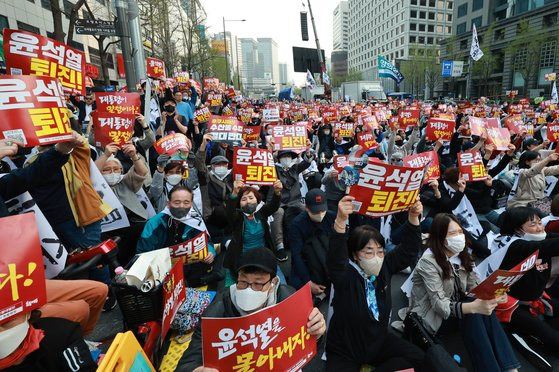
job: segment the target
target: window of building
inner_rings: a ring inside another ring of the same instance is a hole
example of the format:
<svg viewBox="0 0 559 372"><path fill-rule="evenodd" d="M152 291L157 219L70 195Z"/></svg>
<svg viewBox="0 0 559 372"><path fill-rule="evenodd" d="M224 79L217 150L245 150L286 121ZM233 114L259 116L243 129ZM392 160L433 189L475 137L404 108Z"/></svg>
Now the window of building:
<svg viewBox="0 0 559 372"><path fill-rule="evenodd" d="M413 36L413 35L409 37L409 42L412 43L416 43L416 36Z"/></svg>
<svg viewBox="0 0 559 372"><path fill-rule="evenodd" d="M40 29L34 26L18 21L17 22L17 26L19 30L22 30L34 33L40 35Z"/></svg>
<svg viewBox="0 0 559 372"><path fill-rule="evenodd" d="M67 0L63 0L64 12L67 19L69 19L73 8L74 4Z"/></svg>
<svg viewBox="0 0 559 372"><path fill-rule="evenodd" d="M448 1L447 4L448 9L453 9L453 3L452 1Z"/></svg>
<svg viewBox="0 0 559 372"><path fill-rule="evenodd" d="M425 19L426 17L426 12L424 11L420 11L419 16L420 19Z"/></svg>
<svg viewBox="0 0 559 372"><path fill-rule="evenodd" d="M458 25L457 24L456 30L456 34L458 35L462 34L466 32L466 23L464 22Z"/></svg>
<svg viewBox="0 0 559 372"><path fill-rule="evenodd" d="M417 3L417 0L411 0L411 5L417 5L418 1Z"/></svg>
<svg viewBox="0 0 559 372"><path fill-rule="evenodd" d="M29 2L34 3L34 0L26 0Z"/></svg>
<svg viewBox="0 0 559 372"><path fill-rule="evenodd" d="M434 41L433 37L427 37L427 44L433 44L433 39Z"/></svg>
<svg viewBox="0 0 559 372"><path fill-rule="evenodd" d="M555 62L556 42L555 40L554 40L546 42L541 48L540 67L543 68L549 67L553 67Z"/></svg>
<svg viewBox="0 0 559 372"><path fill-rule="evenodd" d="M430 32L434 32L434 27L436 26L432 25L428 25L427 29L429 33Z"/></svg>
<svg viewBox="0 0 559 372"><path fill-rule="evenodd" d="M415 10L411 10L410 13L410 17L413 18L417 18L417 11Z"/></svg>
<svg viewBox="0 0 559 372"><path fill-rule="evenodd" d="M433 12L429 12L428 17L429 20L434 20L435 18L435 13Z"/></svg>
<svg viewBox="0 0 559 372"><path fill-rule="evenodd" d="M543 26L546 27L552 27L557 24L557 17L558 13L551 13L553 14L548 14L543 17Z"/></svg>
<svg viewBox="0 0 559 372"><path fill-rule="evenodd" d="M472 11L475 11L480 9L483 8L483 0L473 0L472 9Z"/></svg>
<svg viewBox="0 0 559 372"><path fill-rule="evenodd" d="M462 50L467 48L468 44L468 40L461 40L460 43L460 49Z"/></svg>
<svg viewBox="0 0 559 372"><path fill-rule="evenodd" d="M480 16L473 19L472 20L472 29L474 24L475 24L477 30L478 29L481 27L482 23L482 16Z"/></svg>
<svg viewBox="0 0 559 372"><path fill-rule="evenodd" d="M425 30L425 24L419 24L419 31L424 32Z"/></svg>
<svg viewBox="0 0 559 372"><path fill-rule="evenodd" d="M436 5L436 0L429 0L429 6L431 7L435 7Z"/></svg>
<svg viewBox="0 0 559 372"><path fill-rule="evenodd" d="M505 34L505 29L503 28L504 29L499 29L495 30L494 37L494 41L497 41L504 40Z"/></svg>
<svg viewBox="0 0 559 372"><path fill-rule="evenodd" d="M448 22L452 22L452 14L448 14L447 16L447 20Z"/></svg>
<svg viewBox="0 0 559 372"><path fill-rule="evenodd" d="M425 37L423 36L419 36L418 39L418 43L423 44L425 43Z"/></svg>
<svg viewBox="0 0 559 372"><path fill-rule="evenodd" d="M47 10L51 10L51 5L50 0L41 0L41 4L42 8L46 9Z"/></svg>
<svg viewBox="0 0 559 372"><path fill-rule="evenodd" d="M444 26L438 25L437 26L437 33L443 33L444 28L442 27Z"/></svg>
<svg viewBox="0 0 559 372"><path fill-rule="evenodd" d="M460 5L457 10L457 17L460 18L466 15L467 14L468 4L469 3L465 3L461 5Z"/></svg>

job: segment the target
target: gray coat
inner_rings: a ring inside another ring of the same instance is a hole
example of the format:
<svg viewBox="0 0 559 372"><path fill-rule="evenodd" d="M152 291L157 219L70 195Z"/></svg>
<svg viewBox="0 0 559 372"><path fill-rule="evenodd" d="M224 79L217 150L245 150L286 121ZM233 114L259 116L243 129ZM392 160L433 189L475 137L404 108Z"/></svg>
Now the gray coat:
<svg viewBox="0 0 559 372"><path fill-rule="evenodd" d="M146 220L148 219L148 214L146 210L140 202L136 194L142 187L143 183L147 177L138 175L132 166L124 176L121 182L111 187L121 204L136 215Z"/></svg>

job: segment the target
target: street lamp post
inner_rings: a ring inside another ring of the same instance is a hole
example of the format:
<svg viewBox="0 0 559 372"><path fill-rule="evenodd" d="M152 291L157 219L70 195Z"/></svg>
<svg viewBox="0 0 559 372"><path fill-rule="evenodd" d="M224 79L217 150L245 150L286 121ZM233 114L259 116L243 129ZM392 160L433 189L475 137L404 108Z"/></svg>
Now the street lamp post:
<svg viewBox="0 0 559 372"><path fill-rule="evenodd" d="M247 19L233 20L226 20L223 16L223 35L225 50L225 57L226 77L226 86L230 83L230 79L229 72L230 74L228 63L228 57L227 42L226 33L225 22L245 22L246 20ZM237 59L237 69L238 67L238 57Z"/></svg>

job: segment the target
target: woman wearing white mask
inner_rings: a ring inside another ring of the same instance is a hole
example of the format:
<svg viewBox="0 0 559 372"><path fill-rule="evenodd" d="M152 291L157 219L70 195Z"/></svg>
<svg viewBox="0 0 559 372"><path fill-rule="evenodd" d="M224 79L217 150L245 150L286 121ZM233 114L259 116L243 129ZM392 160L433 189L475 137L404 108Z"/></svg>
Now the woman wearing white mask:
<svg viewBox="0 0 559 372"><path fill-rule="evenodd" d="M507 295L492 300L470 299L464 294L477 285L479 281L473 269L473 259L468 251L466 237L458 220L454 215L440 213L434 217L427 243L428 249L419 260L412 278L413 285L410 300L410 309L415 322L423 326L429 334L438 336L459 330L462 335L465 346L469 353L475 371L513 371L520 366L511 346L493 310L498 304L507 302ZM412 340L421 340L418 336L412 333Z"/></svg>
<svg viewBox="0 0 559 372"><path fill-rule="evenodd" d="M166 154L158 156L158 160L157 170L154 174L152 183L147 193L157 213L159 213L166 208L168 201L168 194L171 189L177 185L182 184L188 169L185 161L181 161L177 160L169 161L170 157Z"/></svg>
<svg viewBox="0 0 559 372"><path fill-rule="evenodd" d="M510 287L508 309L502 311L503 316L499 316L502 321L509 322L509 328L514 332L535 337L549 350L555 353L559 353L559 301L548 297L544 291L549 290L554 283L559 271L559 235L551 233L547 234L538 215L540 211L527 207L518 207L506 211L503 215L501 234L494 240L499 246L494 248L507 250L499 267L501 269L510 269L538 250L538 258L534 267Z"/></svg>
<svg viewBox="0 0 559 372"><path fill-rule="evenodd" d="M228 196L233 190L233 179L231 169L228 168L229 164L229 160L225 156L218 155L213 157L210 162L210 169L207 173L207 185L209 200L211 208L209 217L207 223L208 228L212 237L218 241L231 233L225 210L225 203Z"/></svg>
<svg viewBox="0 0 559 372"><path fill-rule="evenodd" d="M376 371L392 371L413 368L417 371L424 369L424 353L420 348L388 332L387 328L391 309L391 276L412 264L418 254L421 244L419 216L422 212L422 205L418 200L410 210L405 232L407 238L395 250L385 253L385 241L379 231L367 225L359 226L348 235L346 231L347 219L353 211L353 197L345 196L339 203L337 215L334 224L334 231L330 236L327 264L329 275L334 287L333 314L329 325L326 349L327 355L327 371L359 371L363 364L373 365Z"/></svg>

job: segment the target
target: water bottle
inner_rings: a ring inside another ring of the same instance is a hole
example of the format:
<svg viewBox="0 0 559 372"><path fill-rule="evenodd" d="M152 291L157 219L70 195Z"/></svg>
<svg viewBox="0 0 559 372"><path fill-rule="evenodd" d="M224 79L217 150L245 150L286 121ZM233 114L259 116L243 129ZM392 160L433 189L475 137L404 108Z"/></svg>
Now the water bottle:
<svg viewBox="0 0 559 372"><path fill-rule="evenodd" d="M127 270L125 270L122 266L118 266L114 271L115 273L114 282L118 284L127 284L126 279Z"/></svg>

